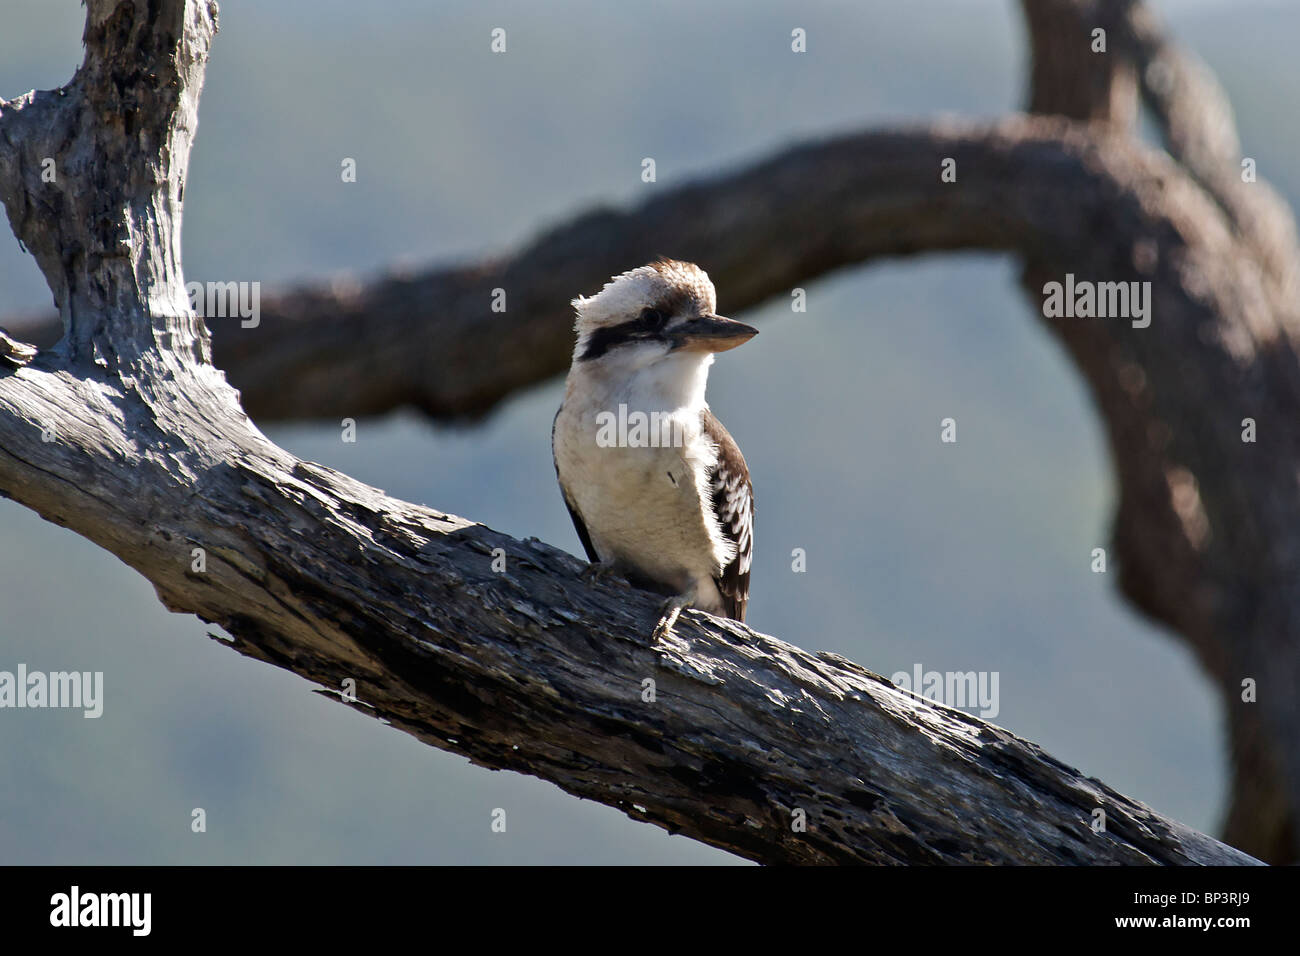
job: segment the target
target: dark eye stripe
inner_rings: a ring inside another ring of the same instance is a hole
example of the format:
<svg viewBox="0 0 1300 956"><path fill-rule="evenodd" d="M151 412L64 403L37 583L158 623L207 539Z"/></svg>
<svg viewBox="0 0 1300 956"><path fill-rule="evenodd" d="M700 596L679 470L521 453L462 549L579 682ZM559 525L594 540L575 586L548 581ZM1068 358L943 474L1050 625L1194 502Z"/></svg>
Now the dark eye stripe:
<svg viewBox="0 0 1300 956"><path fill-rule="evenodd" d="M607 353L611 348L633 341L655 340L662 339L660 333L668 317L658 310L646 308L637 319L598 329L590 335L586 348L579 359L584 360L595 359Z"/></svg>

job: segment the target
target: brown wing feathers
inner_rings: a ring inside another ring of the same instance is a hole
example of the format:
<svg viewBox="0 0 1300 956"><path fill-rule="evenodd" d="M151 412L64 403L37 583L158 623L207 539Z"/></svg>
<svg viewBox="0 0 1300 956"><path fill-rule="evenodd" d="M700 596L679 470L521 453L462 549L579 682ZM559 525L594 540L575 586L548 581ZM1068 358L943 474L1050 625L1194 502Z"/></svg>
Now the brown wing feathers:
<svg viewBox="0 0 1300 956"><path fill-rule="evenodd" d="M709 409L703 411L703 425L705 433L718 449L718 459L709 476L714 508L724 535L736 545L736 555L715 580L724 600L728 617L744 622L749 593L750 569L752 561L754 508L752 487L747 464L735 441Z"/></svg>

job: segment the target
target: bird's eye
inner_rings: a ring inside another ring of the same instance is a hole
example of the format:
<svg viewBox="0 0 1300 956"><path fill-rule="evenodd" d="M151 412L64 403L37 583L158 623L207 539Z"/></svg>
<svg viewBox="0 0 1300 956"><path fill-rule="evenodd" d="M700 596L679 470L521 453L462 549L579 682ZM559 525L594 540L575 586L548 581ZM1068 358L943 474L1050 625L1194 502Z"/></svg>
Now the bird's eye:
<svg viewBox="0 0 1300 956"><path fill-rule="evenodd" d="M642 322L656 330L660 329L667 323L667 316L662 312L656 309L647 307L642 312L640 317Z"/></svg>

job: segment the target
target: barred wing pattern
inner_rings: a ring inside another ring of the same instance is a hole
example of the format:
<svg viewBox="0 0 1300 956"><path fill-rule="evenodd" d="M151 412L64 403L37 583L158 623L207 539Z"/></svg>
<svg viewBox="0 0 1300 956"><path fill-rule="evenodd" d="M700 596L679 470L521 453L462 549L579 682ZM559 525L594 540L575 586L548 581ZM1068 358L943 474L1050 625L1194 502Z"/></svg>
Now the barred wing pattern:
<svg viewBox="0 0 1300 956"><path fill-rule="evenodd" d="M714 509L723 533L736 547L736 555L715 581L723 597L728 617L744 622L749 593L753 545L754 504L751 480L746 462L734 440L707 407L703 413L703 431L718 448L717 462L709 476Z"/></svg>

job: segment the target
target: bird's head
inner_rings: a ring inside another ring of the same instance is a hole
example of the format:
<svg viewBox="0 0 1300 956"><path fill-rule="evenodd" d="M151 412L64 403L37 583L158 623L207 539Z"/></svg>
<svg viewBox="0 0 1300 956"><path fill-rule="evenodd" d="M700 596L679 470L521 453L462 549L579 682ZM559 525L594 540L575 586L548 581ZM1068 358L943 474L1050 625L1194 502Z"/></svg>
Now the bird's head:
<svg viewBox="0 0 1300 956"><path fill-rule="evenodd" d="M692 357L707 364L715 353L737 347L759 333L757 328L717 315L715 290L706 273L693 263L662 259L612 278L597 295L577 298L571 302L577 312L575 363L614 360L638 369L666 360Z"/></svg>

